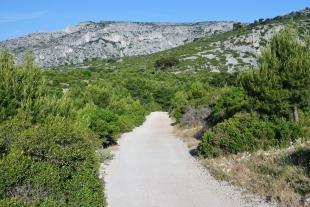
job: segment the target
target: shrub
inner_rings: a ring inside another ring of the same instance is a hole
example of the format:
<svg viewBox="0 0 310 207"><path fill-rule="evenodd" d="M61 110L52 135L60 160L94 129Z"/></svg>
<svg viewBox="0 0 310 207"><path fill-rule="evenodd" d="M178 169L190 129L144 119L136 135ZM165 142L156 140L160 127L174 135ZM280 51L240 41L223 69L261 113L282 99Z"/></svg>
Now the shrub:
<svg viewBox="0 0 310 207"><path fill-rule="evenodd" d="M93 150L92 141L95 137L93 134L78 125L74 125L71 120L60 118L56 118L54 119L50 119L45 125L32 127L21 133L21 137L14 145L14 149L22 150L25 155L30 156L36 160L52 163L60 167L66 166L77 167L83 163L87 163L91 166L95 164L95 159Z"/></svg>
<svg viewBox="0 0 310 207"><path fill-rule="evenodd" d="M171 101L173 96L175 92L173 88L165 83L163 84L154 89L152 96L153 95L155 102L159 104L161 106L162 110L169 110Z"/></svg>
<svg viewBox="0 0 310 207"><path fill-rule="evenodd" d="M205 94L206 91L205 90L202 83L197 81L197 82L192 83L190 89L190 97L193 99L198 99L202 98Z"/></svg>
<svg viewBox="0 0 310 207"><path fill-rule="evenodd" d="M250 109L248 98L247 100L244 93L241 89L233 87L229 87L231 88L226 88L227 90L226 89L212 105L211 103L212 113L208 121L211 125L215 125L225 120L226 119L230 118L237 113L240 112L245 111L243 112L249 111L249 107Z"/></svg>
<svg viewBox="0 0 310 207"><path fill-rule="evenodd" d="M168 57L166 58L162 58L155 61L155 68L158 69L162 70L163 69L168 69L173 67L179 64L179 59L178 59L174 57Z"/></svg>
<svg viewBox="0 0 310 207"><path fill-rule="evenodd" d="M132 97L139 100L141 104L146 105L147 105L154 102L154 100L150 92L151 87L150 86L150 81L148 81L142 78L132 77L133 78L128 77L130 78L126 78L125 85L123 86L127 88L125 89L128 89Z"/></svg>
<svg viewBox="0 0 310 207"><path fill-rule="evenodd" d="M301 127L296 123L283 120L278 120L274 122L267 120L261 119L257 116L244 113L240 113L222 123L217 124L211 131L207 131L203 137L198 147L199 154L205 157L212 157L221 155L246 151L253 151L259 149L266 149L272 146L277 146L281 147L286 146L292 141L293 141L298 137L302 135Z"/></svg>
<svg viewBox="0 0 310 207"><path fill-rule="evenodd" d="M235 23L234 22L233 27L234 32L235 30L239 30L245 27L244 26L242 23L238 22L239 23Z"/></svg>
<svg viewBox="0 0 310 207"><path fill-rule="evenodd" d="M276 135L276 137L278 140L279 145L283 147L287 146L292 142L296 140L296 138L297 138L303 135L302 124L290 121L288 121L282 118L276 118L274 121L274 123L276 127L275 131Z"/></svg>
<svg viewBox="0 0 310 207"><path fill-rule="evenodd" d="M101 107L105 107L109 104L110 98L110 93L112 90L112 86L103 82L97 82L92 85L91 85L86 88L86 97L90 100L95 104Z"/></svg>
<svg viewBox="0 0 310 207"><path fill-rule="evenodd" d="M118 100L115 96L111 101L110 106L109 104L108 109L118 114L118 121L120 132L126 132L131 130L135 127L143 123L145 117L145 113L146 111L139 101L135 101L130 97L122 98L118 98Z"/></svg>
<svg viewBox="0 0 310 207"><path fill-rule="evenodd" d="M59 117L68 118L73 117L74 112L73 107L73 100L67 96L63 96L59 98L55 96L43 96L33 100L23 101L22 103L22 107L19 111L26 119L30 120L34 123L44 123L47 119L47 117Z"/></svg>
<svg viewBox="0 0 310 207"><path fill-rule="evenodd" d="M5 120L17 114L17 110L21 107L21 102L29 102L29 103L42 95L45 89L44 80L40 69L33 64L33 57L31 53L27 53L25 57L24 64L20 66L15 65L13 60L13 56L7 51L9 50L4 50L0 55L0 121Z"/></svg>
<svg viewBox="0 0 310 207"><path fill-rule="evenodd" d="M0 160L0 203L21 206L75 206L79 205L86 206L103 206L102 184L97 174L98 161L93 144L90 140L94 139L93 134L82 128L73 124L68 120L58 118L43 125L34 126L20 133L19 139L14 142L9 152L4 158Z"/></svg>
<svg viewBox="0 0 310 207"><path fill-rule="evenodd" d="M118 118L115 114L105 109L103 109L93 104L87 104L84 108L79 111L78 112L78 118L83 124L94 132L99 135L101 142L101 144L105 147L116 143L116 137L120 131L119 127Z"/></svg>
<svg viewBox="0 0 310 207"><path fill-rule="evenodd" d="M236 78L238 74L238 72L232 73L230 73L222 71L219 73L212 73L212 79L208 82L210 82L210 85L217 87L234 86L238 85L237 84Z"/></svg>
<svg viewBox="0 0 310 207"><path fill-rule="evenodd" d="M181 119L186 110L186 107L188 103L188 96L185 91L178 91L175 95L171 102L171 115L176 118L177 122L180 122Z"/></svg>
<svg viewBox="0 0 310 207"><path fill-rule="evenodd" d="M9 152L13 143L20 139L20 133L25 130L31 126L31 123L30 123L26 121L15 118L15 119L4 122L0 125L0 158L5 155Z"/></svg>

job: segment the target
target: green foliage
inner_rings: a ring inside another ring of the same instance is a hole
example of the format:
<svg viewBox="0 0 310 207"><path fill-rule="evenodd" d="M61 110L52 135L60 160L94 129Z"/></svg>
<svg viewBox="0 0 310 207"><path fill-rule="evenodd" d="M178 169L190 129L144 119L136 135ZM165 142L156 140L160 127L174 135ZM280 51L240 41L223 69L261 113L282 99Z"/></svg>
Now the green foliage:
<svg viewBox="0 0 310 207"><path fill-rule="evenodd" d="M263 52L259 62L259 68L257 69L247 71L241 75L241 83L246 93L251 99L255 108L261 113L269 114L270 115L275 114L289 118L292 110L294 107L303 109L309 106L310 94L310 45L301 43L293 29L289 28L280 32L273 37L270 44Z"/></svg>
<svg viewBox="0 0 310 207"><path fill-rule="evenodd" d="M139 101L135 101L130 97L122 98L112 97L111 102L108 107L109 110L117 114L118 116L118 122L119 128L122 132L126 132L131 130L136 126L140 125L143 123L146 111L144 107L141 105Z"/></svg>
<svg viewBox="0 0 310 207"><path fill-rule="evenodd" d="M102 185L97 174L98 160L91 140L95 139L94 135L86 130L77 125L72 124L70 120L66 120L58 118L55 120L50 120L47 124L31 127L19 133L18 139L12 140L11 146L8 153L0 162L0 202L5 203L10 203L24 204L27 206L47 205L56 206L74 206L78 205L89 206L103 206Z"/></svg>
<svg viewBox="0 0 310 207"><path fill-rule="evenodd" d="M154 99L151 93L152 92L151 89L152 89L149 82L145 79L141 77L135 77L137 76L130 77L130 76L126 78L125 85L126 89L128 89L132 97L138 99L143 106L148 107L154 103Z"/></svg>
<svg viewBox="0 0 310 207"><path fill-rule="evenodd" d="M190 93L191 98L194 99L198 99L202 98L205 94L205 90L202 83L200 82L193 82L195 83L191 84Z"/></svg>
<svg viewBox="0 0 310 207"><path fill-rule="evenodd" d="M169 110L171 101L173 96L175 92L174 90L176 90L168 83L161 83L163 84L156 86L158 87L153 90L153 96L155 101L160 105L163 110Z"/></svg>
<svg viewBox="0 0 310 207"><path fill-rule="evenodd" d="M60 167L67 166L73 167L73 169L78 167L81 164L87 163L91 165L95 164L94 162L95 158L90 156L90 155L94 156L92 151L92 147L89 140L94 139L93 134L87 132L82 129L78 129L79 126L75 126L71 123L71 120L64 120L61 118L57 118L54 120L49 120L47 124L42 126L37 127L33 127L21 133L21 139L17 140L13 147L20 150L26 155L36 159L37 160L52 163ZM82 135L86 135L85 137Z"/></svg>
<svg viewBox="0 0 310 207"><path fill-rule="evenodd" d="M212 113L210 119L209 117L209 122L211 125L215 125L220 122L224 121L226 119L230 118L234 115L239 112L246 111L244 112L249 111L249 103L248 99L246 99L245 95L242 89L238 88L230 87L232 88L226 88L226 89L214 103L210 105L212 109Z"/></svg>
<svg viewBox="0 0 310 207"><path fill-rule="evenodd" d="M22 103L26 101L28 106L32 107L33 100L42 95L44 90L44 80L38 67L31 63L33 56L29 52L25 57L24 64L21 66L17 66L14 64L13 57L7 50L3 50L0 56L0 121L16 115L17 111L23 104Z"/></svg>
<svg viewBox="0 0 310 207"><path fill-rule="evenodd" d="M95 82L95 83L86 87L86 97L90 99L93 103L101 107L105 107L108 105L110 97L110 93L112 89L111 85L107 84L104 82Z"/></svg>
<svg viewBox="0 0 310 207"><path fill-rule="evenodd" d="M168 58L163 58L156 60L155 64L155 68L158 69L162 70L164 69L168 69L173 67L179 64L179 59L178 59L174 57L166 57Z"/></svg>
<svg viewBox="0 0 310 207"><path fill-rule="evenodd" d="M238 22L239 23L234 23L233 26L233 30L239 30L244 28L244 25L242 23Z"/></svg>
<svg viewBox="0 0 310 207"><path fill-rule="evenodd" d="M278 144L280 147L284 147L288 146L291 142L294 142L299 136L299 138L304 136L304 133L302 127L304 126L300 123L292 122L293 121L288 121L282 118L277 118L272 122L274 122L275 128L276 137L278 140Z"/></svg>
<svg viewBox="0 0 310 207"><path fill-rule="evenodd" d="M75 120L74 100L71 96L57 94L46 96L49 89L39 68L33 64L34 58L31 53L26 54L23 65L15 65L12 57L6 49L0 54L0 182L0 206L101 206L105 205L103 194L102 183L98 176L98 158L95 152L95 147L99 146L99 137ZM101 99L97 97L93 101Z"/></svg>
<svg viewBox="0 0 310 207"><path fill-rule="evenodd" d="M186 108L188 104L188 98L189 98L185 91L178 91L175 95L173 99L172 98L171 109L171 115L176 118L177 122L179 122L183 115L186 111Z"/></svg>
<svg viewBox="0 0 310 207"><path fill-rule="evenodd" d="M20 137L20 133L30 127L31 125L32 124L27 121L23 120L18 120L20 119L16 118L15 119L4 122L1 124L0 125L0 158L1 158L9 153L10 149L11 149L12 143L16 142Z"/></svg>
<svg viewBox="0 0 310 207"><path fill-rule="evenodd" d="M87 104L84 108L79 111L77 116L79 121L94 132L98 134L100 138L101 142L101 144L105 147L116 143L116 137L120 131L117 116L113 113L109 111L99 107L93 104Z"/></svg>
<svg viewBox="0 0 310 207"><path fill-rule="evenodd" d="M237 85L236 82L237 77L238 73L237 72L230 74L232 73L224 72L219 72L221 73L216 73L212 74L212 79L209 84L215 87L235 86Z"/></svg>
<svg viewBox="0 0 310 207"><path fill-rule="evenodd" d="M267 149L273 146L277 146L281 147L288 146L291 141L293 141L302 136L301 126L297 123L288 121L282 119L278 119L274 121L265 120L251 114L241 113L242 114L237 114L233 117L223 122L216 125L212 130L205 133L198 147L199 154L205 157L212 157L232 153L236 153L246 151L252 151L260 149Z"/></svg>
<svg viewBox="0 0 310 207"><path fill-rule="evenodd" d="M74 116L73 106L72 102L74 101L71 99L67 97L69 96L63 96L59 98L55 96L42 96L42 97L22 103L22 109L20 110L20 114L23 115L26 119L30 120L35 123L44 123L48 118L49 117L60 117L69 118Z"/></svg>
<svg viewBox="0 0 310 207"><path fill-rule="evenodd" d="M168 110L178 121L187 119L194 123L198 121L203 122L207 119L211 129L206 132L198 148L200 154L206 157L263 149L273 146L286 146L303 134L302 125L309 126L309 51L310 39L305 38L305 42L301 43L291 30L283 31L274 37L270 45L263 52L259 68L240 74L242 89L237 82L237 73L231 74L226 72L214 73L202 70L208 62L209 58L200 58L194 61L185 61L183 57L189 57L211 49L214 42L222 42L237 35L249 34L251 28L240 29L204 39L176 48L147 56L122 58L122 61L108 60L97 60L84 63L91 69L71 70L81 66L64 66L62 70L46 70L42 73L33 62L33 55L27 54L22 65L14 65L13 56L5 49L0 56L0 206L104 206L102 183L98 176L98 157L95 152L99 148L115 144L120 133L128 131L143 123L146 114L154 110ZM287 120L296 105L302 121L298 124ZM222 71L226 70L222 59L220 63L213 63ZM173 73L170 69L181 69L192 70Z"/></svg>

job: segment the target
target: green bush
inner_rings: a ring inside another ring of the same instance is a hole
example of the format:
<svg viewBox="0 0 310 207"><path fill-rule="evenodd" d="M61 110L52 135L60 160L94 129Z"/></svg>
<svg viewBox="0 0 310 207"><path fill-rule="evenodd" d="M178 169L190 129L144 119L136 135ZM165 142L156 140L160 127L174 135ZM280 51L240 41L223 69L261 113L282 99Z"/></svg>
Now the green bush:
<svg viewBox="0 0 310 207"><path fill-rule="evenodd" d="M46 122L47 118L50 117L57 117L70 118L74 117L74 115L73 102L75 101L67 96L58 97L54 96L43 96L33 100L29 100L25 102L22 102L22 108L18 111L20 112L19 116L24 116L24 118L30 120L34 123L42 123Z"/></svg>
<svg viewBox="0 0 310 207"><path fill-rule="evenodd" d="M18 139L14 141L8 153L4 158L0 160L0 203L20 206L75 206L79 205L84 206L102 206L104 203L102 193L102 183L99 178L97 173L98 165L98 160L91 140L95 139L93 134L68 120L58 118L46 124L32 127L20 133Z"/></svg>
<svg viewBox="0 0 310 207"><path fill-rule="evenodd" d="M101 107L105 107L109 104L111 91L112 91L112 86L103 82L95 82L95 83L87 87L86 88L86 96L90 101L91 99L93 103Z"/></svg>
<svg viewBox="0 0 310 207"><path fill-rule="evenodd" d="M152 94L156 103L157 103L161 106L162 110L164 110L168 111L170 107L171 100L175 93L174 89L166 83L164 83L155 88Z"/></svg>
<svg viewBox="0 0 310 207"><path fill-rule="evenodd" d="M10 150L13 143L20 139L20 133L30 127L31 127L31 123L30 123L27 121L15 118L15 119L4 122L0 124L0 158L7 154Z"/></svg>
<svg viewBox="0 0 310 207"><path fill-rule="evenodd" d="M209 117L209 122L211 125L215 125L235 115L236 113L244 111L244 112L249 111L250 106L249 103L248 98L247 100L244 93L241 89L233 87L230 87L222 94L220 96L215 102L215 103L211 104L212 112L210 119Z"/></svg>
<svg viewBox="0 0 310 207"><path fill-rule="evenodd" d="M289 143L302 135L301 127L299 124L281 119L274 121L265 120L253 115L244 113L240 113L223 122L216 125L212 130L205 133L198 147L199 154L205 157L212 157L226 154L235 153L246 151L252 151L260 149L267 149L272 146L277 146L281 147L288 146Z"/></svg>
<svg viewBox="0 0 310 207"><path fill-rule="evenodd" d="M15 143L13 147L18 150L23 151L24 154L32 157L39 161L50 162L60 167L65 166L69 164L74 164L77 168L80 163L86 162L93 166L95 157L89 157L95 153L91 151L93 149L91 144L95 137L92 133L88 132L82 128L78 125L74 125L71 120L68 120L61 118L50 119L45 125L30 128L25 131L21 133L21 138Z"/></svg>
<svg viewBox="0 0 310 207"><path fill-rule="evenodd" d="M116 136L119 134L120 130L117 115L105 109L99 107L93 104L87 104L84 108L79 111L77 116L79 121L94 132L99 135L101 142L101 144L105 147L116 143Z"/></svg>
<svg viewBox="0 0 310 207"><path fill-rule="evenodd" d="M146 111L144 107L141 105L139 101L135 101L134 99L129 96L125 98L121 97L113 97L108 107L109 110L118 115L118 121L120 132L127 132L131 130L135 127L142 124L145 118Z"/></svg>
<svg viewBox="0 0 310 207"><path fill-rule="evenodd" d="M165 58L162 58L155 61L155 68L158 69L168 69L173 67L179 64L179 59L174 57L169 57Z"/></svg>
<svg viewBox="0 0 310 207"><path fill-rule="evenodd" d="M132 77L128 76L130 77L126 77L126 82L125 80L124 87L128 90L133 98L138 99L142 105L147 106L153 103L154 101L154 99L151 93L151 86L150 81L148 81L145 79L140 77L138 78L134 76L135 77Z"/></svg>
<svg viewBox="0 0 310 207"><path fill-rule="evenodd" d="M244 25L242 23L238 22L236 23L235 24L234 22L233 27L234 32L236 30L240 30L244 28Z"/></svg>
<svg viewBox="0 0 310 207"><path fill-rule="evenodd" d="M4 50L0 55L0 122L16 115L18 110L21 106L23 102L33 102L37 98L43 95L45 88L44 79L41 72L39 68L33 65L33 56L29 52L25 57L24 64L20 66L15 65L13 60L13 56L7 51L9 50Z"/></svg>
<svg viewBox="0 0 310 207"><path fill-rule="evenodd" d="M183 115L186 111L186 108L188 104L188 98L189 98L185 91L178 91L175 95L171 102L171 106L170 110L171 115L176 118L177 122L181 122L180 121Z"/></svg>
<svg viewBox="0 0 310 207"><path fill-rule="evenodd" d="M303 135L304 135L303 129L303 125L301 123L291 122L293 121L288 121L283 118L276 118L274 121L274 123L276 127L275 131L279 146L284 147L289 145L290 143L295 141L296 139L297 138Z"/></svg>
<svg viewBox="0 0 310 207"><path fill-rule="evenodd" d="M204 88L203 84L200 82L197 81L191 84L189 93L191 98L194 99L200 99L206 94L206 90Z"/></svg>

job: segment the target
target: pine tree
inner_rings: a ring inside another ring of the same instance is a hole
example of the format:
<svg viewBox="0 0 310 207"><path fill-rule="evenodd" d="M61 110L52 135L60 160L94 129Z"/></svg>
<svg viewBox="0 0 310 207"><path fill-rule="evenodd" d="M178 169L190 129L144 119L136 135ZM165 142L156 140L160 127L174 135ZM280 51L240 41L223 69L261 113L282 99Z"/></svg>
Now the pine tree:
<svg viewBox="0 0 310 207"><path fill-rule="evenodd" d="M308 38L303 41L299 40L297 31L290 27L274 35L270 44L262 51L262 55L259 61L259 68L250 70L241 75L241 83L246 93L252 100L256 110L261 113L265 113L271 115L277 115L289 117L291 113L292 117L295 121L299 121L298 108L304 108L309 105L310 93L310 42Z"/></svg>
<svg viewBox="0 0 310 207"><path fill-rule="evenodd" d="M0 57L0 121L3 120L14 113L14 109L16 108L18 104L16 100L16 97L18 93L19 89L18 85L18 81L16 73L16 68L14 64L14 59L7 49L5 49L1 52Z"/></svg>
<svg viewBox="0 0 310 207"><path fill-rule="evenodd" d="M14 63L14 59L7 49L4 49L0 55L0 121L4 120L17 114L18 109L32 111L35 101L38 97L42 96L45 89L44 80L41 72L38 66L34 65L34 57L32 52L28 51L25 56L24 61L22 65L17 65Z"/></svg>

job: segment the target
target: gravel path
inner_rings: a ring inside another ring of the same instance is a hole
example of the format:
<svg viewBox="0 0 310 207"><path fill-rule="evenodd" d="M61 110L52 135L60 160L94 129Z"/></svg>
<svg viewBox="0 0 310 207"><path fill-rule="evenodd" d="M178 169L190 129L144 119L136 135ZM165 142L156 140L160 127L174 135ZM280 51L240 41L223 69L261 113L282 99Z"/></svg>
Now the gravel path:
<svg viewBox="0 0 310 207"><path fill-rule="evenodd" d="M222 207L267 206L267 204L251 197L250 201L244 197L240 191L226 184L216 181L195 159L191 157L185 144L173 134L172 122L167 113L163 112L153 112L147 118L145 123L131 132L123 135L119 142L119 147L115 152L115 158L107 165L102 165L101 172L105 179L106 195L109 207Z"/></svg>

